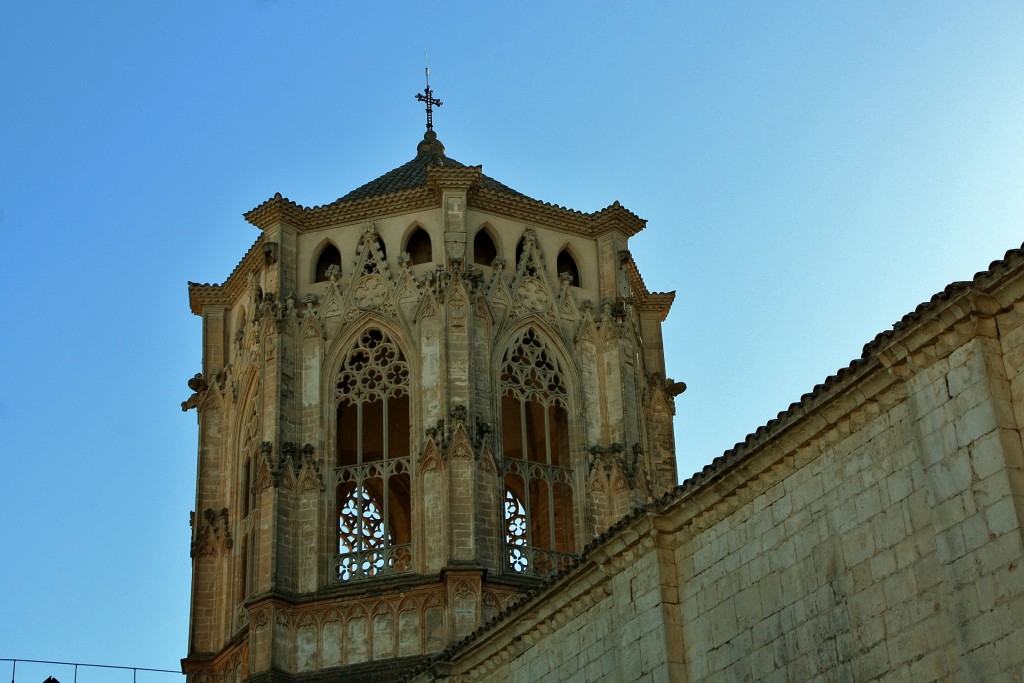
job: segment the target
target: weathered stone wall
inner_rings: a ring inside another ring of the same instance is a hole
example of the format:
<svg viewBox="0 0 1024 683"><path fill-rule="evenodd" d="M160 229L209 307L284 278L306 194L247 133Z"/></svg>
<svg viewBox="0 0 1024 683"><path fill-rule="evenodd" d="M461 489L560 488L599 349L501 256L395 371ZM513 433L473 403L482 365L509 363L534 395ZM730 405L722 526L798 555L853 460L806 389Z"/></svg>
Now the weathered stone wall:
<svg viewBox="0 0 1024 683"><path fill-rule="evenodd" d="M956 337L935 338L888 368L876 368L835 397L831 409L843 413L805 443L789 441L785 432L775 440L786 455L758 478L765 490L751 497L738 488L736 509L678 546L675 560L683 575L682 610L690 681L757 678L763 680L998 680L1000 676L1020 675L1024 655L1020 647L1024 584L1017 570L1024 552L1012 483L1021 466L1021 443L998 330L1018 316L1011 309L995 318L975 309L958 321ZM828 405L803 417L807 422L826 417ZM867 387L887 381L893 376L893 384L872 395Z"/></svg>
<svg viewBox="0 0 1024 683"><path fill-rule="evenodd" d="M1020 433L1024 412L1024 258L1015 251L971 283L952 286L865 347L865 355L654 506L634 512L597 540L574 568L420 674L419 680L702 681L1020 681L1024 675L1024 543L1024 452Z"/></svg>

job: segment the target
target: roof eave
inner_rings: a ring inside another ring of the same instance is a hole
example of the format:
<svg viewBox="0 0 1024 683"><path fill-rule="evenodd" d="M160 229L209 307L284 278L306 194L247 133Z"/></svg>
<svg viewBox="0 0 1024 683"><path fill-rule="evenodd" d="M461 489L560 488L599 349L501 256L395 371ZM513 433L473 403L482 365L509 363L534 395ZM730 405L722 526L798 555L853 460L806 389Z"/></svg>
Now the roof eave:
<svg viewBox="0 0 1024 683"><path fill-rule="evenodd" d="M262 251L259 247L263 241L262 232L222 284L188 282L190 311L195 315L202 316L206 306L214 305L221 306L231 306L243 291L249 274L256 273L261 266Z"/></svg>
<svg viewBox="0 0 1024 683"><path fill-rule="evenodd" d="M526 222L564 229L569 229L580 234L592 237L611 230L617 230L630 237L641 231L647 222L615 203L611 206L594 213L586 213L550 203L530 198L524 195L513 195L481 186L470 198L469 207L477 210L488 211Z"/></svg>
<svg viewBox="0 0 1024 683"><path fill-rule="evenodd" d="M245 220L261 230L265 230L281 222L285 222L296 227L302 227L306 221L306 217L310 209L282 196L279 192L258 206L243 214Z"/></svg>

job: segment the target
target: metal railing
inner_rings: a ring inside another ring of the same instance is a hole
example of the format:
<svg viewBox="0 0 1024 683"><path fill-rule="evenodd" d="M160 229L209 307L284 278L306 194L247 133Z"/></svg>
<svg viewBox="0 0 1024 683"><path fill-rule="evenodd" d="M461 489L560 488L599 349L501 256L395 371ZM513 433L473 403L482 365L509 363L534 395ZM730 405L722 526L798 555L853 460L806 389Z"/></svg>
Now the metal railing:
<svg viewBox="0 0 1024 683"><path fill-rule="evenodd" d="M18 663L27 664L56 666L63 667L63 671L54 671L48 670L41 674L38 667L30 667L32 671L26 671L23 666L22 680L26 683L78 683L79 669L100 669L128 671L132 672L132 683L139 683L138 673L161 675L161 680L169 680L164 674L186 675L179 670L169 670L153 668L99 664L27 659L0 658L0 662L11 662L11 683L16 683ZM45 675L49 678L36 680L39 675ZM54 676L64 674L65 678L59 679ZM154 677L145 676L149 681Z"/></svg>

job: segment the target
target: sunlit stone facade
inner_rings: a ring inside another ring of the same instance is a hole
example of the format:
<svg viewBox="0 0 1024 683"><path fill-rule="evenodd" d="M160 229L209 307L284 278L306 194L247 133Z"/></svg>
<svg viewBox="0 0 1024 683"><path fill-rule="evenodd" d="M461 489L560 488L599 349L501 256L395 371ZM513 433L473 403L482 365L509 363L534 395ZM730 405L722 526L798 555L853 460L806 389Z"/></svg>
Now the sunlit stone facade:
<svg viewBox="0 0 1024 683"><path fill-rule="evenodd" d="M190 284L190 308L203 319L203 367L183 408L196 408L199 422L198 484L193 527L193 584L189 652L183 663L192 683L223 681L393 680L473 632L521 596L575 563L588 542L634 508L666 495L676 483L672 417L681 385L665 378L661 327L674 295L648 292L628 250L628 242L646 223L616 203L590 215L531 199L446 156L442 144L428 131L413 160L328 205L305 209L277 195L245 215L262 234L222 285Z"/></svg>
<svg viewBox="0 0 1024 683"><path fill-rule="evenodd" d="M1024 668L1024 545L1021 540L1024 505L1024 253L1016 249L968 282L953 284L865 346L864 354L660 501L630 513L587 547L568 573L504 613L498 621L421 667L411 679L417 683L548 681L717 683L721 681L915 681L1018 681Z"/></svg>
<svg viewBox="0 0 1024 683"><path fill-rule="evenodd" d="M673 399L683 386L665 378L660 327L673 296L648 292L626 247L644 222L617 204L589 215L532 200L449 158L430 132L414 160L326 206L306 209L277 196L245 215L263 233L223 285L189 285L192 310L203 317L203 371L189 382L200 426L197 502L193 522L194 575L189 653L183 665L193 683L221 681L611 682L814 681L1017 681L1024 670L1024 253L1015 249L968 282L952 284L864 347L864 354L679 487L674 486Z"/></svg>

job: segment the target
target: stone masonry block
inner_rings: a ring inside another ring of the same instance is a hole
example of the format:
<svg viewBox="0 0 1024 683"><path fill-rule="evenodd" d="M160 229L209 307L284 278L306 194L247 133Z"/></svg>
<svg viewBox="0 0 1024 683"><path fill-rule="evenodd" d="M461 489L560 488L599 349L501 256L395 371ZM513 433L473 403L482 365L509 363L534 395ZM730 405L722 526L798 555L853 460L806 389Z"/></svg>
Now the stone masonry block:
<svg viewBox="0 0 1024 683"><path fill-rule="evenodd" d="M947 565L965 554L966 550L966 546L964 542L961 528L958 524L936 534L936 543L940 561Z"/></svg>
<svg viewBox="0 0 1024 683"><path fill-rule="evenodd" d="M1022 448L1019 435L1013 431L1001 429L992 432L975 441L970 448L973 468L978 477L983 479L1006 467L1008 457L1013 461L1019 462Z"/></svg>
<svg viewBox="0 0 1024 683"><path fill-rule="evenodd" d="M1009 470L1005 473L997 473L983 479L974 481L971 490L971 502L979 508L984 509L998 501L1007 498L1011 498L1013 494L1010 484Z"/></svg>
<svg viewBox="0 0 1024 683"><path fill-rule="evenodd" d="M968 489L972 481L972 474L968 452L965 448L948 456L928 469L927 474L931 484L930 489L935 503L940 503Z"/></svg>
<svg viewBox="0 0 1024 683"><path fill-rule="evenodd" d="M950 422L952 415L946 411L946 403L934 409L927 407L919 411L921 417L916 420L914 424L917 430L922 436L930 434L934 432Z"/></svg>
<svg viewBox="0 0 1024 683"><path fill-rule="evenodd" d="M971 553L989 542L989 531L985 516L979 513L971 516L964 521L962 527L964 541L967 552Z"/></svg>
<svg viewBox="0 0 1024 683"><path fill-rule="evenodd" d="M973 341L966 344L953 351L949 357L949 369L948 374L950 391L951 395L957 395L966 387L985 378L986 374L984 351L977 342Z"/></svg>
<svg viewBox="0 0 1024 683"><path fill-rule="evenodd" d="M877 515L881 510L881 501L878 488L874 486L865 490L856 498L857 520L862 523Z"/></svg>
<svg viewBox="0 0 1024 683"><path fill-rule="evenodd" d="M997 422L996 407L991 399L974 407L968 412L957 419L956 426L958 445L966 448L979 438L989 433L1001 425Z"/></svg>

